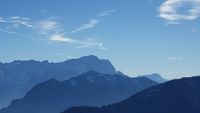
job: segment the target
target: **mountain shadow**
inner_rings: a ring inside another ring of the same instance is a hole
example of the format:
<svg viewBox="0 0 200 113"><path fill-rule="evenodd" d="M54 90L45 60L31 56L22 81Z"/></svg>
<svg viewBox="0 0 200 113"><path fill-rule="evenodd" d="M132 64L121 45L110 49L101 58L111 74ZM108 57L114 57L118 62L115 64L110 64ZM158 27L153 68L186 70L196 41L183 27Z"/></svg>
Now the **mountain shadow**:
<svg viewBox="0 0 200 113"><path fill-rule="evenodd" d="M147 89L140 92L121 102L114 104L106 106L100 107L73 107L62 113L199 113L200 109L200 77L198 76L199 77L183 78L178 80L174 80L161 84L155 86Z"/></svg>
<svg viewBox="0 0 200 113"><path fill-rule="evenodd" d="M112 74L103 74L93 71L89 71L84 73L77 77L70 78L69 80L64 81L60 81L53 79L50 80L37 85L28 92L22 99L14 100L7 108L3 109L0 113L58 113L70 107L75 106L82 106L80 105L89 106L100 106L117 102L121 101L138 92L144 89L159 84L145 77L135 78L131 78L127 76L118 74L110 75Z"/></svg>

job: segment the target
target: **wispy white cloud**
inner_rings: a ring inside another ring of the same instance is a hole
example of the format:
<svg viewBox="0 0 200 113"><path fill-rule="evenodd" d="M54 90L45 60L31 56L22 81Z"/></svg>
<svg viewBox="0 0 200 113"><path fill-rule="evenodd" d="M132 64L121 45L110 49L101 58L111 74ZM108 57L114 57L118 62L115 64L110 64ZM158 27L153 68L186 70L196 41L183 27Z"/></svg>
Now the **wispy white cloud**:
<svg viewBox="0 0 200 113"><path fill-rule="evenodd" d="M46 19L48 20L43 20L37 23L37 30L40 31L41 34L41 31L43 36L48 37L48 40L54 43L63 43L73 45L77 48L85 48L96 47L100 49L106 49L106 46L105 48L102 42L95 41L97 40L93 39L95 38L91 39L92 38L88 39L79 40L76 38L72 38L68 36L67 36L65 32L63 32L64 30L62 26L58 21L54 20L50 20ZM73 32L76 32L87 29L95 27L98 23L99 21L92 19L94 20L90 20L90 22L82 26L75 31Z"/></svg>
<svg viewBox="0 0 200 113"><path fill-rule="evenodd" d="M5 23L7 24L7 28L2 30L0 28L0 31L9 34L19 34L15 32L14 33L15 29L23 28L27 30L31 30L34 35L40 37L39 41L40 40L41 40L47 43L59 43L70 44L74 46L76 47L74 48L88 48L95 47L101 49L107 49L102 42L97 41L93 38L89 38L83 39L72 38L67 36L63 27L58 20L50 18L44 19L42 19L38 21L33 21L32 19L24 17L16 16L11 16L13 17L6 18L0 17L0 22ZM92 28L96 26L99 22L98 20L94 19L92 19L87 23L73 31L73 33L78 32L83 30Z"/></svg>
<svg viewBox="0 0 200 113"><path fill-rule="evenodd" d="M17 35L18 33L11 31L0 29L0 32L2 32L13 35Z"/></svg>
<svg viewBox="0 0 200 113"><path fill-rule="evenodd" d="M89 38L84 41L80 41L79 44L81 45L76 48L85 48L96 47L102 50L106 50L109 48L106 48L102 42L99 42L92 38Z"/></svg>
<svg viewBox="0 0 200 113"><path fill-rule="evenodd" d="M14 16L10 17L10 19L14 19L15 21L15 19L22 20L30 20L30 18L17 16Z"/></svg>
<svg viewBox="0 0 200 113"><path fill-rule="evenodd" d="M0 17L0 22L3 23L7 23L12 25L12 26L17 28L22 27L32 28L33 26L32 22L28 19L30 18L26 18L18 16L12 16L14 17L6 18Z"/></svg>
<svg viewBox="0 0 200 113"><path fill-rule="evenodd" d="M114 10L109 10L105 11L101 13L98 14L97 17L103 17L111 15L111 14L117 12Z"/></svg>
<svg viewBox="0 0 200 113"><path fill-rule="evenodd" d="M183 57L169 57L168 60L175 61L182 61L183 59Z"/></svg>
<svg viewBox="0 0 200 113"><path fill-rule="evenodd" d="M168 21L167 20L166 25L180 25L180 22L174 21Z"/></svg>
<svg viewBox="0 0 200 113"><path fill-rule="evenodd" d="M10 22L12 22L14 27L17 27L24 26L28 28L32 28L33 26L31 22L30 21L22 20L13 20Z"/></svg>
<svg viewBox="0 0 200 113"><path fill-rule="evenodd" d="M79 57L72 56L67 53L61 52L57 52L56 55L59 56L64 56L66 60L67 59L75 59Z"/></svg>
<svg viewBox="0 0 200 113"><path fill-rule="evenodd" d="M29 18L22 17L18 16L12 16L14 17L10 17L10 19L6 21L12 23L14 27L19 27L23 26L28 28L32 28L33 27L32 23Z"/></svg>
<svg viewBox="0 0 200 113"><path fill-rule="evenodd" d="M49 40L53 42L60 43L74 44L76 47L77 48L85 48L96 47L103 50L107 49L108 48L104 47L103 43L101 42L96 41L94 38L88 38L84 40L80 40L68 37L63 34L55 33L57 34L54 34L50 36L49 35Z"/></svg>
<svg viewBox="0 0 200 113"><path fill-rule="evenodd" d="M187 20L193 20L197 19L200 15L200 0L166 0L159 8L159 17L160 17L168 21L172 21Z"/></svg>
<svg viewBox="0 0 200 113"><path fill-rule="evenodd" d="M91 19L89 22L79 27L71 32L73 34L74 33L88 29L94 28L100 21L95 19Z"/></svg>
<svg viewBox="0 0 200 113"><path fill-rule="evenodd" d="M0 23L3 23L8 22L6 20L2 19L0 19Z"/></svg>
<svg viewBox="0 0 200 113"><path fill-rule="evenodd" d="M44 33L54 30L58 29L60 26L58 22L54 20L50 20L46 19L48 20L42 20L38 22L37 21L36 28L40 30L40 32Z"/></svg>
<svg viewBox="0 0 200 113"><path fill-rule="evenodd" d="M71 34L72 34L85 30L90 29L96 27L96 25L100 23L101 21L99 20L103 19L100 17L103 17L111 15L111 14L117 12L114 10L107 10L101 13L97 14L96 19L93 19L89 20L89 22L85 24L84 24L72 31L71 30Z"/></svg>
<svg viewBox="0 0 200 113"><path fill-rule="evenodd" d="M0 17L0 23L4 23L9 21L6 20L2 17Z"/></svg>
<svg viewBox="0 0 200 113"><path fill-rule="evenodd" d="M17 16L14 16L9 18L13 19L21 19L21 17Z"/></svg>
<svg viewBox="0 0 200 113"><path fill-rule="evenodd" d="M59 42L72 43L77 43L77 41L71 38L64 36L64 34L60 34L56 33L57 34L54 34L48 38L52 41Z"/></svg>

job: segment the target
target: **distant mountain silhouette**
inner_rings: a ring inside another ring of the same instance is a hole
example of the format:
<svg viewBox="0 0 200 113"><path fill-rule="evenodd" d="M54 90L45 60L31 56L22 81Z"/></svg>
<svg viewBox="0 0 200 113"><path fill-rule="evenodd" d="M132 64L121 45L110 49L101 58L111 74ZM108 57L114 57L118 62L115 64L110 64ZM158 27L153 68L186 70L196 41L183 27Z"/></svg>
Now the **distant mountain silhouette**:
<svg viewBox="0 0 200 113"><path fill-rule="evenodd" d="M112 64L107 60L97 58L96 56L90 55L91 56L80 57L82 58L69 60L63 62L57 63L50 63L46 61L41 62L33 60L29 60L25 61L17 60L10 63L0 63L0 108L9 104L12 100L16 98L20 98L25 95L25 93L29 90L35 85L42 82L46 81L52 78L59 80L67 80L68 78L77 76L81 74L90 70L93 70L101 73L110 74L114 74L117 72L116 71Z"/></svg>
<svg viewBox="0 0 200 113"><path fill-rule="evenodd" d="M100 108L90 107L75 107L71 108L64 112L62 113L199 113L200 111L200 77L193 77L189 78L184 78L177 80L173 80L150 88L142 91L123 101L112 105L104 106Z"/></svg>
<svg viewBox="0 0 200 113"><path fill-rule="evenodd" d="M144 75L141 77L145 77L150 79L154 81L159 83L163 83L167 81L167 80L163 78L160 74L155 73L153 74L148 75Z"/></svg>
<svg viewBox="0 0 200 113"><path fill-rule="evenodd" d="M156 85L157 83L151 80L144 77L136 78L131 78L127 76L118 74L110 75L112 74L103 74L93 71L89 71L77 77L69 78L71 79L62 82L54 79L45 82L37 85L26 94L22 99L14 100L7 108L2 110L0 113L58 113L65 110L67 108L74 106L78 106L82 105L87 106L100 106L105 104L109 104L121 101L138 92L146 88Z"/></svg>

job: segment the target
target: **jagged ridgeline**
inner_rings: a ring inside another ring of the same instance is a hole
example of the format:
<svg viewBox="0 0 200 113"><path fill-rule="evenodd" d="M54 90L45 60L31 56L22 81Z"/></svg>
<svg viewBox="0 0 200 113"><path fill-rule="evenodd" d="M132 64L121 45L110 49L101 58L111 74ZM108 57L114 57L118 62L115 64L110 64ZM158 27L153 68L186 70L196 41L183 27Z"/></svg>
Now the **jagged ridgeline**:
<svg viewBox="0 0 200 113"><path fill-rule="evenodd" d="M0 108L7 106L13 99L20 98L24 96L26 92L32 88L35 85L53 78L60 81L69 79L70 77L74 77L86 72L92 70L102 73L109 74L115 74L116 72L115 68L113 66L108 60L96 58L98 57L91 55L90 56L80 57L82 58L68 60L63 62L55 63L51 63L47 61L43 61L43 62L33 60L21 61L20 60L14 61L10 63L0 63Z"/></svg>
<svg viewBox="0 0 200 113"><path fill-rule="evenodd" d="M32 88L22 99L14 100L7 108L2 110L0 113L54 113L58 113L70 107L83 105L86 106L100 106L117 102L121 101L138 92L144 89L152 86L157 84L159 84L145 77L131 78L127 76L118 74L102 74L98 72L93 71L89 71L78 76L65 81L60 81L53 79L47 81L39 84Z"/></svg>
<svg viewBox="0 0 200 113"><path fill-rule="evenodd" d="M73 107L62 113L199 113L200 109L200 78L199 76L197 77L185 78L177 80L173 80L150 88L140 92L121 102L114 104L97 108L93 107Z"/></svg>

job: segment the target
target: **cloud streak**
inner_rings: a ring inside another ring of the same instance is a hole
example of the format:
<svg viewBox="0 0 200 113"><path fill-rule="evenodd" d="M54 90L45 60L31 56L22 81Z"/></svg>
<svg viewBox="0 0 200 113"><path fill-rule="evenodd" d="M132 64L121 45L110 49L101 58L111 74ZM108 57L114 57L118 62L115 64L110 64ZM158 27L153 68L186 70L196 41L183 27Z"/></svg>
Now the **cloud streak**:
<svg viewBox="0 0 200 113"><path fill-rule="evenodd" d="M70 43L76 43L77 41L71 38L65 37L64 34L60 34L56 33L57 34L53 34L53 35L49 37L49 40L57 42L61 42Z"/></svg>
<svg viewBox="0 0 200 113"><path fill-rule="evenodd" d="M0 32L2 32L12 35L17 35L17 33L12 31L8 31L6 30L0 29Z"/></svg>
<svg viewBox="0 0 200 113"><path fill-rule="evenodd" d="M58 22L54 20L50 20L46 19L47 20L42 20L36 23L36 24L35 28L38 29L39 29L39 33L45 34L49 34L48 33L53 31L56 32L61 28L61 26Z"/></svg>
<svg viewBox="0 0 200 113"><path fill-rule="evenodd" d="M80 40L68 37L63 34L55 33L57 34L54 34L50 36L49 35L49 40L53 42L60 43L75 44L76 46L76 48L85 48L96 47L103 50L107 49L108 48L104 47L103 43L101 42L96 41L95 39L90 39L92 38L84 40Z"/></svg>
<svg viewBox="0 0 200 113"><path fill-rule="evenodd" d="M0 28L0 31L8 34L15 35L18 33L13 31L17 29L22 28L26 30L31 30L34 36L37 37L37 36L41 38L39 39L45 41L48 43L55 43L70 44L74 46L76 47L74 48L88 48L95 47L103 50L107 49L102 42L97 41L93 38L87 39L89 38L81 39L77 39L66 36L66 32L64 32L64 28L63 27L59 22L58 20L50 18L44 19L42 19L38 21L32 21L32 19L24 17L16 16L11 16L13 17L6 18L0 17L0 23L6 23L6 29L2 30ZM94 28L99 22L99 20L93 19L90 20L90 21L82 26L81 26L72 32L75 33L84 30ZM13 30L12 31L8 31L11 30Z"/></svg>
<svg viewBox="0 0 200 113"><path fill-rule="evenodd" d="M3 23L12 24L12 26L18 28L23 27L32 28L33 26L33 25L29 18L25 18L17 16L12 16L14 17L6 18L6 19L2 17L0 17L0 23Z"/></svg>
<svg viewBox="0 0 200 113"><path fill-rule="evenodd" d="M159 17L165 19L167 21L174 21L187 20L189 21L197 19L200 15L200 0L166 0L159 8Z"/></svg>
<svg viewBox="0 0 200 113"><path fill-rule="evenodd" d="M55 43L59 43L70 44L75 46L75 48L85 48L96 47L103 50L107 49L103 44L102 42L99 42L94 39L86 39L80 40L66 36L66 33L62 31L64 31L62 26L58 21L54 20L50 20L46 19L47 20L44 20L37 22L36 27L40 34L45 35L43 36L48 37L48 40ZM100 22L97 20L93 19L89 21L90 22L78 28L74 33L77 32L87 29L89 29L94 27Z"/></svg>
<svg viewBox="0 0 200 113"><path fill-rule="evenodd" d="M89 22L85 24L84 24L72 31L71 32L70 34L73 34L84 30L91 29L95 27L97 27L95 26L101 22L99 20L103 19L100 17L104 17L112 15L110 14L117 12L114 10L108 10L106 11L105 11L101 13L100 13L95 17L98 19L93 19L89 20Z"/></svg>
<svg viewBox="0 0 200 113"><path fill-rule="evenodd" d="M111 14L117 12L114 10L107 10L109 11L105 11L97 15L97 17L103 17L111 15Z"/></svg>
<svg viewBox="0 0 200 113"><path fill-rule="evenodd" d="M79 27L71 32L73 34L74 33L88 29L94 28L99 22L100 24L100 21L95 19L91 19L89 22Z"/></svg>
<svg viewBox="0 0 200 113"><path fill-rule="evenodd" d="M4 23L7 22L3 17L0 17L0 23Z"/></svg>
<svg viewBox="0 0 200 113"><path fill-rule="evenodd" d="M184 59L181 57L169 57L168 60L175 61L182 61Z"/></svg>
<svg viewBox="0 0 200 113"><path fill-rule="evenodd" d="M109 48L106 48L102 42L98 42L94 39L87 39L83 41L79 41L79 46L76 48L85 48L96 47L102 50L106 50Z"/></svg>

